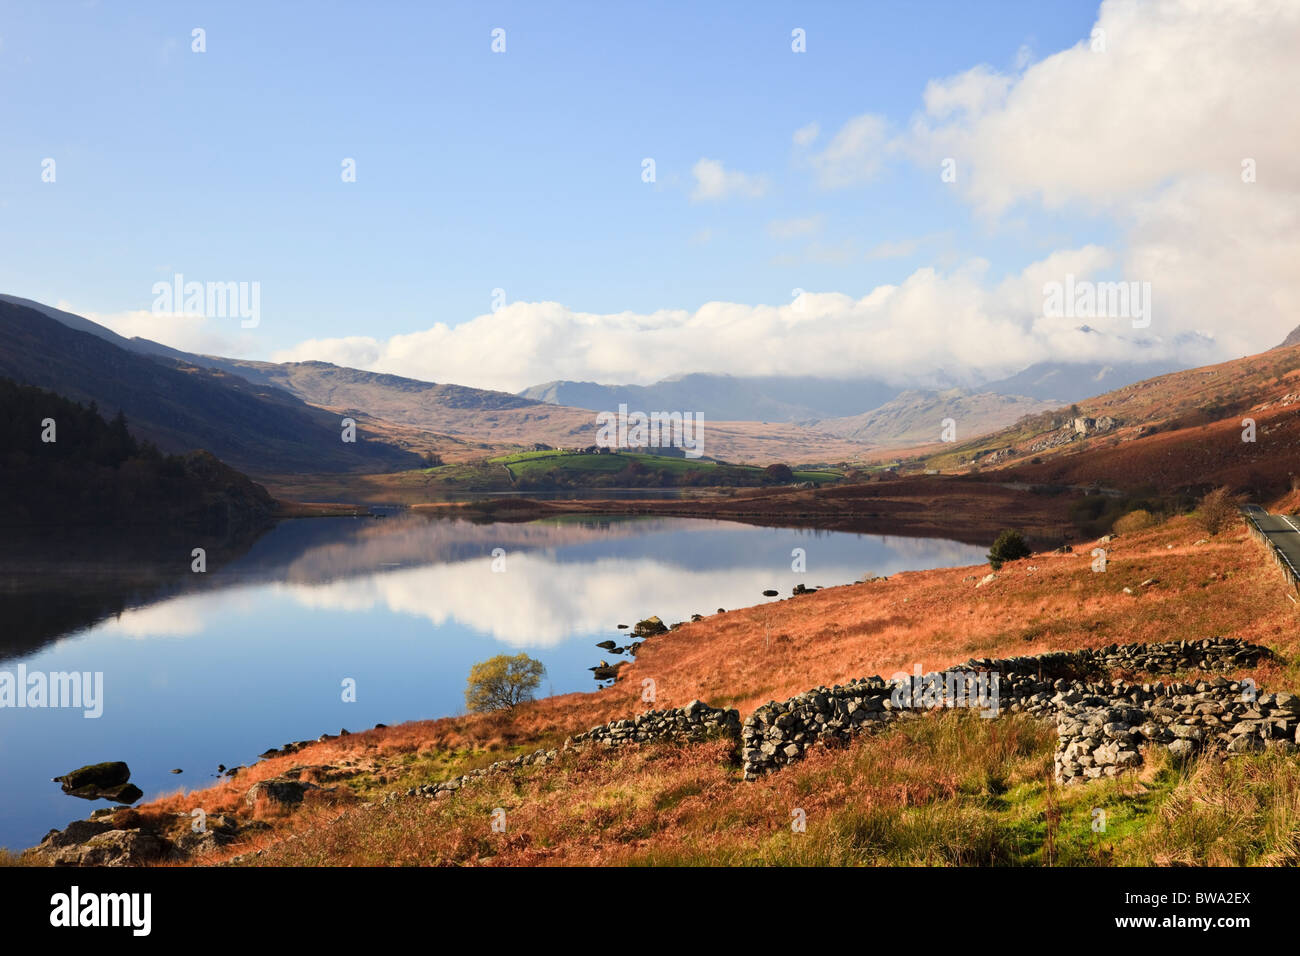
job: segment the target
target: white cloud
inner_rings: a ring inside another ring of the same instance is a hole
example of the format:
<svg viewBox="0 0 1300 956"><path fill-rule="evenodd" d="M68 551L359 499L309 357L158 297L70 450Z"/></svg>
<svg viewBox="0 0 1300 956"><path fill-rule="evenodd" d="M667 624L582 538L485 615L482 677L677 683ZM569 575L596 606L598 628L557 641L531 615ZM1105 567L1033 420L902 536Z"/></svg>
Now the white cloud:
<svg viewBox="0 0 1300 956"><path fill-rule="evenodd" d="M820 127L817 122L813 122L796 130L792 136L792 140L795 145L799 147L808 147L817 139L820 133Z"/></svg>
<svg viewBox="0 0 1300 956"><path fill-rule="evenodd" d="M915 238L910 238L883 242L879 243L871 248L866 254L867 260L872 260L907 257L914 254L920 246L922 240Z"/></svg>
<svg viewBox="0 0 1300 956"><path fill-rule="evenodd" d="M1286 0L1224 2L1111 0L1102 5L1095 25L1105 36L1105 52L1094 51L1088 39L1031 65L1016 77L999 76L983 66L927 86L925 110L896 145L935 170L944 156L958 159L957 192L989 219L1023 207L1111 218L1124 235L1116 247L1118 277L1152 283L1153 329L1166 338L1212 330L1225 357L1273 346L1296 323L1300 308L1300 121L1300 111L1289 108L1300 82L1300 7ZM1242 182L1242 162L1250 158L1256 163L1257 182Z"/></svg>
<svg viewBox="0 0 1300 956"><path fill-rule="evenodd" d="M508 573L492 573L486 560L439 564L343 580L316 586L275 584L271 590L288 596L304 607L359 613L375 608L426 619L436 628L453 622L518 648L553 647L573 638L608 634L611 623L629 615L628 581L635 581L638 593L658 595L654 611L668 620L682 620L702 608L742 606L755 599L755 567L737 564L720 570L691 570L651 557L614 557L582 562L564 562L542 554L521 553L511 555ZM900 553L887 555L891 565L909 568L907 549L914 547L921 561L936 562L936 555L950 555L954 564L971 560L970 548L950 542L924 540L920 545L902 544ZM862 573L862 563L829 562L817 571L827 583L852 580ZM773 584L788 588L800 580L794 573L781 573Z"/></svg>
<svg viewBox="0 0 1300 956"><path fill-rule="evenodd" d="M690 197L696 201L720 200L734 197L757 198L765 194L768 188L768 182L764 177L726 169L721 161L706 158L702 158L691 168L696 185Z"/></svg>
<svg viewBox="0 0 1300 956"><path fill-rule="evenodd" d="M811 235L820 231L823 220L823 216L809 216L811 217L796 218L784 220L773 220L767 224L767 233L774 238L781 239L791 239Z"/></svg>
<svg viewBox="0 0 1300 956"><path fill-rule="evenodd" d="M382 364L385 351L377 339L364 336L350 336L338 338L306 340L287 350L282 350L273 354L272 361L301 361L311 359L328 362L338 365L366 369ZM447 328L440 323L427 333L416 333L421 335L433 333L440 328Z"/></svg>
<svg viewBox="0 0 1300 956"><path fill-rule="evenodd" d="M206 602L210 600L209 595L198 594L179 597L158 604L127 609L114 618L106 621L99 627L101 633L118 635L133 639L140 639L164 637L189 637L202 633L205 627L204 611ZM226 606L230 607L232 595L226 594ZM243 605L236 596L234 602Z"/></svg>
<svg viewBox="0 0 1300 956"><path fill-rule="evenodd" d="M1300 59L1293 54L1300 41L1300 9L1287 1L1204 4L1188 0L1143 4L1126 1L1103 4L1096 24L1106 35L1106 52L1093 52L1086 40L1033 65L1011 84L981 68L930 85L925 99L941 106L965 103L965 116L943 125L919 119L910 137L914 148L927 149L930 156L956 155L969 160L971 172L965 188L973 202L994 213L1020 200L1035 199L1052 208L1073 202L1120 208L1176 178L1207 173L1237 180L1242 157L1255 156L1274 184L1294 189L1300 182L1300 167L1295 148L1300 139L1300 112L1282 108L1300 81ZM1004 95L991 94L1006 83Z"/></svg>
<svg viewBox="0 0 1300 956"><path fill-rule="evenodd" d="M1011 83L1011 77L995 73L989 67L981 65L957 76L942 80L931 80L923 94L926 111L930 116L941 119L957 112L979 112L1002 101Z"/></svg>
<svg viewBox="0 0 1300 956"><path fill-rule="evenodd" d="M100 313L78 310L70 303L61 300L55 308L82 316L126 338L140 337L188 352L213 355L244 355L253 353L259 345L256 330L241 330L239 318L219 319L207 319L197 314L157 313L150 310L137 310L115 313Z"/></svg>
<svg viewBox="0 0 1300 956"><path fill-rule="evenodd" d="M1175 345L1153 325L1151 350L1140 355L1128 320L1089 321L1101 334L1083 335L1069 321L1043 319L1043 284L1069 273L1084 279L1113 263L1109 251L1091 246L1057 253L1015 275L990 283L985 262L973 259L948 272L920 268L896 285L881 285L860 299L836 293L805 294L797 310L793 304L767 305L709 302L694 310L598 314L575 311L555 302L517 302L454 327L440 323L425 331L383 339L356 338L308 342L274 356L277 361L323 358L343 364L433 381L458 382L513 391L555 378L644 384L687 371L756 375L880 376L898 382L916 381L933 369L1013 371L1037 361L1066 356L1120 361L1173 356ZM1205 359L1202 346L1179 346L1187 358Z"/></svg>
<svg viewBox="0 0 1300 956"><path fill-rule="evenodd" d="M820 185L830 190L859 184L872 180L879 170L882 157L888 145L887 124L883 117L872 114L864 114L848 120L822 152L811 156L811 162Z"/></svg>

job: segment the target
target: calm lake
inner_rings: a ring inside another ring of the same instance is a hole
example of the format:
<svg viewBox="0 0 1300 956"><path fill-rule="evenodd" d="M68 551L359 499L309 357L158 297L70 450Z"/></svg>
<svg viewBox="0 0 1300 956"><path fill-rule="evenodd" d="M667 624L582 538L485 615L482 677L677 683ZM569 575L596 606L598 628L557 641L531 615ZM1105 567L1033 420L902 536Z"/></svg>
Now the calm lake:
<svg viewBox="0 0 1300 956"><path fill-rule="evenodd" d="M849 583L868 574L981 563L984 549L951 541L770 528L696 519L616 518L481 524L400 514L380 520L347 518L288 521L222 557L212 552L206 574L191 573L189 547L171 544L162 566L131 575L125 558L71 543L55 559L58 575L26 567L27 554L10 554L0 581L0 672L103 672L102 716L87 719L81 709L0 707L0 846L15 850L36 844L48 831L110 804L65 796L50 778L89 763L123 759L147 798L215 782L218 765L250 764L263 751L293 740L463 712L464 682L472 664L496 654L525 652L546 664L542 695L596 688L589 668L608 655L593 644L628 634L615 628L657 613L666 623L763 602L762 590ZM792 572L793 549L806 552L806 573ZM343 701L343 682L355 680L356 702Z"/></svg>

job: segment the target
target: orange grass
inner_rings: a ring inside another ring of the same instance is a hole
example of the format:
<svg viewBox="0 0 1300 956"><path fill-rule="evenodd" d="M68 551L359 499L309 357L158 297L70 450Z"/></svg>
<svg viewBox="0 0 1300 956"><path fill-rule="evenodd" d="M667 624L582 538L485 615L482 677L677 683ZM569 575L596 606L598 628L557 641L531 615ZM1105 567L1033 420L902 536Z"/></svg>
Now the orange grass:
<svg viewBox="0 0 1300 956"><path fill-rule="evenodd" d="M991 767L1034 780L1050 768L1049 729L1024 719L984 725L979 755L945 743L959 738L941 733L933 740L923 734L917 747L899 747L890 738L866 739L849 750L816 750L802 763L750 785L741 785L726 741L680 747L665 745L632 747L609 753L586 752L568 755L559 765L481 781L453 798L436 801L414 799L352 811L334 819L330 826L307 829L293 840L267 847L254 862L267 865L315 865L344 861L353 865L495 864L500 865L614 865L692 861L785 861L805 836L791 830L792 810L803 810L817 852L868 855L872 846L834 848L816 836L845 807L886 816L946 799L972 787L972 777ZM492 832L491 813L505 810L506 831Z"/></svg>

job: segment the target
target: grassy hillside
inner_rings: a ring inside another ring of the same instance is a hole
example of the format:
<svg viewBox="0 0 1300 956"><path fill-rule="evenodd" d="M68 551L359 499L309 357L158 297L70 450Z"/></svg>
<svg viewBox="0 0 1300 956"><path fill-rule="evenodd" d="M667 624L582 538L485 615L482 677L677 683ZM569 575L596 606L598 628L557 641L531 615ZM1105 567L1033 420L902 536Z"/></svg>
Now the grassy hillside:
<svg viewBox="0 0 1300 956"><path fill-rule="evenodd" d="M1130 489L1152 488L1163 494L1197 491L1225 483L1259 498L1275 497L1289 489L1300 439L1300 345L1206 367L1173 373L1137 383L1058 410L1027 417L1004 430L921 457L914 465L948 471L995 467L995 474L1008 480L1078 484L1098 483ZM1111 420L1107 427L1075 431L1076 419ZM1256 422L1256 441L1246 443L1241 437L1246 417Z"/></svg>
<svg viewBox="0 0 1300 956"><path fill-rule="evenodd" d="M493 458L488 462L504 466L518 489L567 485L589 487L697 486L701 485L738 487L781 483L781 479L757 466L723 464L705 460L636 453L599 454L578 454L555 451L531 451ZM786 481L822 483L835 481L842 477L841 473L829 470L794 469Z"/></svg>

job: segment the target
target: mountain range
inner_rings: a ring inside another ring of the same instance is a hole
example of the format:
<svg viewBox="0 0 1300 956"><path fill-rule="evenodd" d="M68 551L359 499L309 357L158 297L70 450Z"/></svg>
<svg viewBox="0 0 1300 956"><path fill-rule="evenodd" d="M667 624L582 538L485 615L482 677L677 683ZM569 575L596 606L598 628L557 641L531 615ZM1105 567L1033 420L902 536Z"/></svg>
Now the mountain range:
<svg viewBox="0 0 1300 956"><path fill-rule="evenodd" d="M533 386L517 393L520 397L553 404L612 410L625 403L630 409L696 410L710 420L809 423L863 416L890 403L907 403L907 396L920 396L927 405L937 396L1006 396L1009 415L1027 406L1026 398L1047 404L1064 405L1126 384L1187 367L1173 362L1082 363L1042 362L1005 378L971 383L937 370L927 374L930 386L891 384L874 378L844 380L809 377L739 376L699 373L683 374L648 385L621 385L559 380ZM989 410L998 404L996 398L985 397L978 403ZM888 436L893 444L902 438L902 432Z"/></svg>
<svg viewBox="0 0 1300 956"><path fill-rule="evenodd" d="M906 447L930 444L941 440L944 420L950 418L955 435L963 437L984 434L1010 425L1024 416L1059 407L1060 403L1013 395L1003 395L991 392L972 393L961 389L942 390L911 390L903 392L879 407L855 416L818 421L816 427L844 438L878 447Z"/></svg>
<svg viewBox="0 0 1300 956"><path fill-rule="evenodd" d="M889 449L938 441L942 420L952 418L962 439L996 431L1032 415L1171 370L1161 363L1040 363L1006 378L962 387L906 388L870 377L854 380L691 373L643 386L554 381L515 394L451 383L435 383L315 361L277 363L189 353L143 338L126 338L86 318L27 299L0 294L0 375L86 403L95 401L107 416L123 410L134 432L171 453L203 448L251 475L390 472L420 467L429 451L448 461L464 461L528 445L582 446L594 443L596 410L697 411L708 421L709 457L733 461L813 463L855 460L875 448ZM342 419L357 422L357 442L341 441ZM929 377L942 383L951 377L936 369Z"/></svg>

